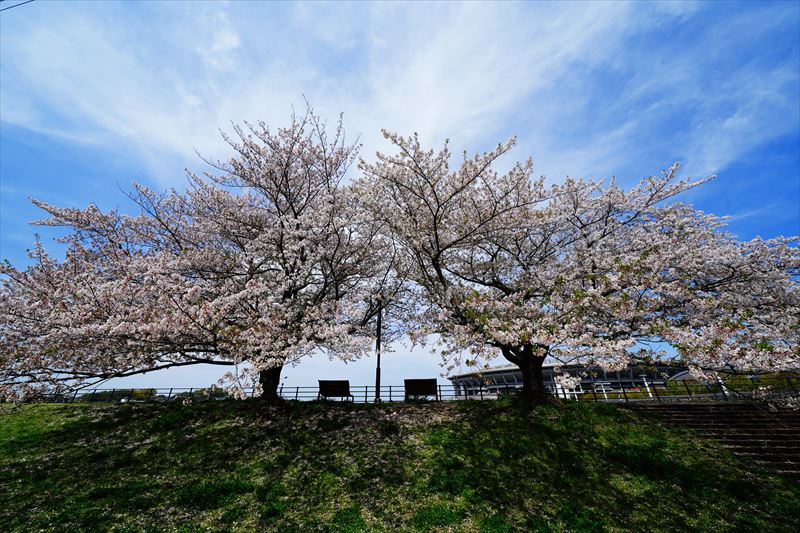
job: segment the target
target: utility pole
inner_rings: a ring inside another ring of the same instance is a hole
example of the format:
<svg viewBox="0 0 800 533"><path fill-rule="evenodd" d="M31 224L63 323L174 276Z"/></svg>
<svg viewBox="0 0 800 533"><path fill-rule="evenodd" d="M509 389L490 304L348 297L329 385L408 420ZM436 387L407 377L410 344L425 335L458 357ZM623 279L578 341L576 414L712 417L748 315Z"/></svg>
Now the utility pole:
<svg viewBox="0 0 800 533"><path fill-rule="evenodd" d="M375 403L381 403L381 345L382 325L382 300L378 299L377 321L376 330L376 347L377 363L376 370L375 393Z"/></svg>

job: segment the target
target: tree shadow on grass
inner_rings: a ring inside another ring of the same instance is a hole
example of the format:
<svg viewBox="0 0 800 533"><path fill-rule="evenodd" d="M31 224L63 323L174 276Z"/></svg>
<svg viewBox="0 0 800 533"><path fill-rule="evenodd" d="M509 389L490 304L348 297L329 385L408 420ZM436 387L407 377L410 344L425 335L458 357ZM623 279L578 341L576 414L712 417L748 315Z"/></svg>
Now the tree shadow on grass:
<svg viewBox="0 0 800 533"><path fill-rule="evenodd" d="M2 451L26 442L26 447L0 456L0 482L5 490L0 491L0 528L105 530L121 521L129 527L147 529L155 524L286 531L357 531L371 528L420 530L469 528L490 531L602 530L610 527L640 530L733 530L738 529L797 530L800 523L799 487L769 476L712 445L612 406L571 404L521 411L506 402L471 402L460 405L364 406L306 403L264 407L254 403L221 401L190 405L112 406L65 417L60 424L19 431L19 438L0 442Z"/></svg>

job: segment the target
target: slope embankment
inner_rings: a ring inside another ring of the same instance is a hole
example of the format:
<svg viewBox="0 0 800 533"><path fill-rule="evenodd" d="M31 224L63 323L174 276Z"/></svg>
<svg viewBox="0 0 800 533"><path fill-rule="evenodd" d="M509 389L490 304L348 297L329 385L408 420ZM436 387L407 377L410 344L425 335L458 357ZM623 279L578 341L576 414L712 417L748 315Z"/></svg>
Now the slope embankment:
<svg viewBox="0 0 800 533"><path fill-rule="evenodd" d="M615 530L724 531L741 530L800 531L800 485L726 450L722 445L697 434L615 406L573 403L525 412L505 401L364 405L288 402L284 405L262 405L254 401L215 401L190 404L0 406L0 531L132 530L335 531L586 531Z"/></svg>

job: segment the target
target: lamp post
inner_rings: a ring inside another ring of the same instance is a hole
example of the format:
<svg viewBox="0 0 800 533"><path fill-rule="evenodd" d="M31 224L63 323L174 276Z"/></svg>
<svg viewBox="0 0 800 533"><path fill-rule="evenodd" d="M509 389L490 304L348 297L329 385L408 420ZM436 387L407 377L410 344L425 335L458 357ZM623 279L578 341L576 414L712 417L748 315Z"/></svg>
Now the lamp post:
<svg viewBox="0 0 800 533"><path fill-rule="evenodd" d="M377 363L376 370L375 393L375 403L381 403L381 389L380 391L381 383L381 345L382 323L382 300L378 299L377 321L376 330L376 347Z"/></svg>

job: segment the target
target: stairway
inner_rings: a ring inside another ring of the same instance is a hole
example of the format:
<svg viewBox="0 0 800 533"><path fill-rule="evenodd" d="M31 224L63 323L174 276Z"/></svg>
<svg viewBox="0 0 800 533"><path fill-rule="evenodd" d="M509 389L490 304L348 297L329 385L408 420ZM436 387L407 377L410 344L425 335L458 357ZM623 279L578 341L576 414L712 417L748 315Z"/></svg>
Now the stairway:
<svg viewBox="0 0 800 533"><path fill-rule="evenodd" d="M724 402L663 402L633 405L628 407L642 414L656 418L667 424L688 427L720 442L734 454L768 466L783 475L800 481L800 411L781 409L774 413L764 405L752 403Z"/></svg>

